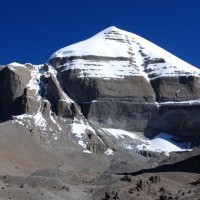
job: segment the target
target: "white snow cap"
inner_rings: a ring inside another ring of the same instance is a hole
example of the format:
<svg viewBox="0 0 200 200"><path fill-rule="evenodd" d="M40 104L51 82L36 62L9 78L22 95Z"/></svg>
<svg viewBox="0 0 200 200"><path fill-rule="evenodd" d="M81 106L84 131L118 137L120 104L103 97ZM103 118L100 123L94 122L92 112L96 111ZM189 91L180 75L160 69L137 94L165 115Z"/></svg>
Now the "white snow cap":
<svg viewBox="0 0 200 200"><path fill-rule="evenodd" d="M50 58L51 59L57 57L61 58L66 57L70 57L74 56L79 57L70 62L66 63L66 69L76 68L81 69L86 72L84 76L96 77L97 76L105 78L114 78L127 76L142 75L151 78L156 78L162 76L182 76L189 75L200 76L200 70L189 64L156 45L141 37L133 33L128 32L117 28L115 26L111 26L88 39L69 46L63 48L55 52ZM95 59L88 60L84 60L81 56L94 56L114 58L125 58L121 60L117 60L95 61ZM109 68L108 65L111 65L112 70L110 68L108 71L109 75L105 76L105 69L102 73L102 68ZM88 74L87 71L91 71ZM111 74L110 70L113 71ZM114 73L117 71L116 75Z"/></svg>
<svg viewBox="0 0 200 200"><path fill-rule="evenodd" d="M119 43L113 40L107 41L107 33L114 31L120 31L122 30L115 28L117 27L112 26L100 32L92 37L88 39L69 46L63 48L55 52L50 58L51 59L55 57L66 57L75 56L94 55L110 57L127 57L129 56L126 51L126 46Z"/></svg>

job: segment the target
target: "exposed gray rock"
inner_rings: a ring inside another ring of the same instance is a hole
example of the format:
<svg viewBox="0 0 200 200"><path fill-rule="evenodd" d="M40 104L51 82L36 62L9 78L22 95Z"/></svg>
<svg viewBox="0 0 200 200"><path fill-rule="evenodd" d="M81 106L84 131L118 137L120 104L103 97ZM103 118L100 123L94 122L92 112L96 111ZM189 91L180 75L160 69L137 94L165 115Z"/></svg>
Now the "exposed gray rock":
<svg viewBox="0 0 200 200"><path fill-rule="evenodd" d="M112 100L108 101L98 101L90 103L86 103L81 105L82 111L86 118L88 118L90 121L97 122L102 126L105 127L109 127L123 129L131 131L141 131L141 132L145 130L149 121L152 117L153 114L157 112L158 108L159 107L155 104L147 103L137 103L126 101L121 101Z"/></svg>
<svg viewBox="0 0 200 200"><path fill-rule="evenodd" d="M44 75L41 79L43 82L46 88L46 92L47 94L45 95L47 99L51 102L52 108L52 110L56 112L56 114L61 116L64 117L70 117L72 118L80 114L80 113L77 107L73 102L69 102L64 95L59 83L56 79L51 73L50 75L47 79Z"/></svg>
<svg viewBox="0 0 200 200"><path fill-rule="evenodd" d="M75 70L66 70L62 72L58 75L59 81L64 91L76 102L80 105L84 116L90 120L98 122L103 125L130 130L141 131L145 129L149 119L153 113L152 111L157 109L157 105L151 103L155 102L155 97L154 92L149 83L143 76L127 77L120 79L114 79L87 78L79 78L78 76L80 71L79 69Z"/></svg>
<svg viewBox="0 0 200 200"><path fill-rule="evenodd" d="M136 102L155 102L155 97L154 92L149 83L143 76L127 77L120 79L116 79L112 78L108 79L96 78L79 78L78 76L80 71L78 68L73 70L66 70L58 74L58 78L65 92L75 101L79 103L89 102L94 100L105 99L113 99L126 100Z"/></svg>
<svg viewBox="0 0 200 200"><path fill-rule="evenodd" d="M151 80L151 83L154 90L156 94L156 99L158 102L173 101L182 101L195 100L200 98L200 79L199 77L191 76L177 76L175 77L162 77Z"/></svg>
<svg viewBox="0 0 200 200"><path fill-rule="evenodd" d="M158 132L180 133L198 133L200 129L200 117L199 119L200 113L200 105L163 105L159 107L158 112L154 113L148 123L147 129L148 131L147 132Z"/></svg>
<svg viewBox="0 0 200 200"><path fill-rule="evenodd" d="M26 84L27 86L29 79L30 81L30 72L28 69L24 68L17 68L6 66L0 71L0 115L2 119L6 119L7 118L11 115L17 115L25 113L27 110L27 99L26 97L27 93Z"/></svg>

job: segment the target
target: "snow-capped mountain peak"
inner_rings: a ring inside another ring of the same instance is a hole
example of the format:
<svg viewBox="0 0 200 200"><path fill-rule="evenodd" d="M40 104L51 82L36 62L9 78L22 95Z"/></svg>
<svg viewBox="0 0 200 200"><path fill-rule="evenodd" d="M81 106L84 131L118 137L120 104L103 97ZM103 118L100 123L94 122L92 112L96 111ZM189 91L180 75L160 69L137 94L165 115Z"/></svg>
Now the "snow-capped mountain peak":
<svg viewBox="0 0 200 200"><path fill-rule="evenodd" d="M162 76L193 75L197 76L200 74L200 70L178 58L165 50L143 38L135 34L119 29L114 26L111 26L88 39L63 48L55 52L50 58L50 63L57 58L63 60L56 66L65 65L66 69L73 68L80 69L86 73L80 73L80 76L84 76L106 78L122 78L126 76L144 75L145 77L149 77L150 79Z"/></svg>
<svg viewBox="0 0 200 200"><path fill-rule="evenodd" d="M199 70L154 44L137 35L112 26L100 32L86 40L60 49L51 56L49 63L36 66L29 63L23 65L15 62L9 64L0 69L0 121L11 119L14 124L18 124L30 130L31 134L36 134L46 141L53 144L62 138L66 140L69 144L71 140L80 146L85 153L98 152L108 155L115 154L113 149L136 151L150 151L163 152L190 150L190 143L177 142L173 140L166 134L159 135L151 140L146 140L142 134L171 133L178 135L183 134L199 133L200 81Z"/></svg>

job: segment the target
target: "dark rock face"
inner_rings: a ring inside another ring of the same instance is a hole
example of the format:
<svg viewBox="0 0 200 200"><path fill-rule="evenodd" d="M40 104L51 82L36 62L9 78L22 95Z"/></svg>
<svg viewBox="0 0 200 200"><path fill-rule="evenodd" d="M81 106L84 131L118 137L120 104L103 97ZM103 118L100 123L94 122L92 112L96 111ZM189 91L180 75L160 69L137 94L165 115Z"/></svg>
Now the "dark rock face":
<svg viewBox="0 0 200 200"><path fill-rule="evenodd" d="M168 77L162 77L151 80L151 86L149 83L143 76L126 77L122 79L109 79L91 78L87 77L83 78L78 77L81 69L70 69L62 71L58 75L58 79L64 91L76 102L81 106L81 110L85 117L92 122L96 122L101 125L109 127L124 129L131 131L151 132L152 131L157 132L162 131L174 133L180 133L197 132L199 129L198 122L199 124L199 117L198 106L190 106L176 105L172 106L160 105L155 104L155 97L157 102L173 101L177 102L200 99L200 78L192 76Z"/></svg>
<svg viewBox="0 0 200 200"><path fill-rule="evenodd" d="M156 99L158 102L173 101L182 101L195 100L200 98L200 79L199 77L189 76L179 76L175 77L162 77L155 79L152 80L151 83L154 90L156 94Z"/></svg>
<svg viewBox="0 0 200 200"><path fill-rule="evenodd" d="M150 85L145 78L141 76L133 77L127 77L123 79L110 79L110 80L94 78L78 78L79 69L75 70L67 70L59 74L59 80L64 90L74 101L79 103L81 106L83 114L89 119L93 119L96 121L112 126L112 123L118 122L120 128L124 127L128 128L132 120L129 119L128 126L122 123L126 117L126 119L132 116L130 113L135 111L140 110L138 116L142 122L137 125L134 123L129 129L132 127L137 126L137 129L143 129L144 125L140 124L145 124L146 119L141 119L142 112L135 104L129 102L154 102L154 93ZM96 102L90 103L95 100L99 100ZM132 109L128 106L135 107ZM121 101L126 101L127 103L123 102Z"/></svg>
<svg viewBox="0 0 200 200"><path fill-rule="evenodd" d="M78 77L80 70L76 69L74 70L66 70L60 73L58 78L64 90L75 102L82 103L100 99L117 99L143 103L146 102L155 102L155 97L154 92L149 83L143 76L127 77L120 79L116 79L112 78L108 79L94 78L80 78Z"/></svg>
<svg viewBox="0 0 200 200"><path fill-rule="evenodd" d="M59 83L53 75L46 77L43 74L40 79L36 80L35 86L36 88L29 88L28 84L31 80L33 78L31 74L33 71L35 66L32 66L31 64L27 64L23 67L13 66L7 66L1 69L0 74L0 116L1 120L5 120L9 119L13 115L20 115L26 113L32 114L33 113L37 113L41 105L43 100L48 99L51 104L51 110L55 112L59 116L72 118L76 116L80 115L78 107L72 102L67 101L64 96L64 94L59 84ZM40 89L37 91L37 86Z"/></svg>
<svg viewBox="0 0 200 200"><path fill-rule="evenodd" d="M58 74L58 79L64 91L76 102L81 106L82 112L87 119L98 122L98 123L117 128L139 131L143 131L146 127L146 125L152 114L158 107L154 104L155 100L154 92L149 82L142 76L126 77L122 79L116 79L112 78L108 79L92 78L82 78L78 77L80 71L78 68L73 70L66 70Z"/></svg>
<svg viewBox="0 0 200 200"><path fill-rule="evenodd" d="M144 103L137 103L111 100L112 101L99 101L91 103L86 103L81 105L82 111L85 116L90 120L98 123L103 126L115 128L123 129L131 131L144 131L146 128L149 121L152 117L153 114L157 112L158 108L156 104Z"/></svg>
<svg viewBox="0 0 200 200"><path fill-rule="evenodd" d="M109 80L97 78L80 78L78 77L80 69L70 70L72 69L61 72L58 76L59 80L65 92L76 102L81 106L82 112L87 119L93 122L96 122L101 125L109 127L124 129L132 131L152 132L150 131L158 132L162 131L174 133L182 133L180 132L188 133L197 132L199 129L199 117L198 106L188 106L178 105L170 106L162 105L158 107L155 103L155 95L158 102L175 101L179 102L180 101L194 100L200 98L200 85L199 78L194 76L166 77L157 78L152 80L150 85L148 81L142 76L126 77L122 79L109 79Z"/></svg>
<svg viewBox="0 0 200 200"><path fill-rule="evenodd" d="M22 69L17 70L17 71L13 70L6 66L0 72L0 115L2 119L6 119L7 118L11 115L17 115L25 113L27 110L27 101L26 97L27 91L25 87L28 82L28 78L26 77L30 77L30 74L28 70Z"/></svg>
<svg viewBox="0 0 200 200"><path fill-rule="evenodd" d="M159 132L164 131L162 132L181 133L190 133L188 134L194 133L198 133L200 129L200 117L199 119L200 113L200 105L163 105L159 107L158 112L154 113L148 123L147 130L147 131L151 130L153 132Z"/></svg>
<svg viewBox="0 0 200 200"><path fill-rule="evenodd" d="M53 75L51 75L47 78L43 77L41 79L44 84L46 88L46 97L50 102L52 106L52 110L55 111L57 115L59 115L63 117L68 117L72 118L80 113L77 107L73 102L69 102L65 99L64 94L59 84Z"/></svg>

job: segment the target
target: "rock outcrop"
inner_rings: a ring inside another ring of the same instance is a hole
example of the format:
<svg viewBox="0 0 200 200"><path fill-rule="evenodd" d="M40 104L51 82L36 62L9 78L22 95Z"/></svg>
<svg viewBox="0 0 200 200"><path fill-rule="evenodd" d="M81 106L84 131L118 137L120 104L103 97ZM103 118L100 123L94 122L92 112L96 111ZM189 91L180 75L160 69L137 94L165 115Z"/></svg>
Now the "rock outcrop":
<svg viewBox="0 0 200 200"><path fill-rule="evenodd" d="M146 132L155 132L153 133L160 132L164 132L180 134L184 135L188 133L192 135L196 133L197 134L199 133L200 129L200 117L199 119L200 113L200 106L199 104L195 105L178 104L172 105L174 104L168 105L170 104L164 104L159 107L159 108L148 122Z"/></svg>
<svg viewBox="0 0 200 200"><path fill-rule="evenodd" d="M151 80L151 83L154 90L156 94L156 98L157 102L165 102L169 101L178 102L185 101L196 100L200 99L200 77L192 76L179 76L175 77L162 77Z"/></svg>
<svg viewBox="0 0 200 200"><path fill-rule="evenodd" d="M27 93L26 84L27 86L29 79L30 81L31 74L29 70L28 69L21 66L12 66L12 64L9 65L4 67L3 68L0 72L0 115L3 120L7 119L12 115L19 115L24 113L28 110Z"/></svg>
<svg viewBox="0 0 200 200"><path fill-rule="evenodd" d="M65 70L58 75L58 79L60 82L64 90L72 99L78 103L82 103L89 102L96 100L117 99L123 101L138 102L143 103L147 102L151 103L155 102L154 92L148 81L142 76L126 77L122 79L118 79L110 78L109 80L98 78L89 78L87 77L83 78L79 78L76 70Z"/></svg>
<svg viewBox="0 0 200 200"><path fill-rule="evenodd" d="M80 114L80 113L75 103L70 100L70 99L62 90L59 83L54 75L50 73L51 74L47 77L44 76L44 74L41 78L41 81L43 85L44 89L43 94L44 92L43 96L47 98L51 104L52 111L56 113L59 117L60 116L68 118L73 118L78 115Z"/></svg>

